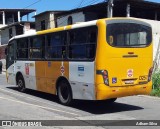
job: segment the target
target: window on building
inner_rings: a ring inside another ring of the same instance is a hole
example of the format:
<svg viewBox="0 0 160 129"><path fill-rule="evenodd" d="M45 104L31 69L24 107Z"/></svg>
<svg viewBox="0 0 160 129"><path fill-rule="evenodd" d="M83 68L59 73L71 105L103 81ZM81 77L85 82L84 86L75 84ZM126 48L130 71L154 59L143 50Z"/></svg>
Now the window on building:
<svg viewBox="0 0 160 129"><path fill-rule="evenodd" d="M66 58L66 39L65 41L66 35L65 35L66 33L64 32L57 32L59 33L54 33L47 35L47 43L46 50L47 48L46 58L51 59L62 59Z"/></svg>
<svg viewBox="0 0 160 129"><path fill-rule="evenodd" d="M72 30L70 31L69 42L69 58L72 59L77 59L75 60L79 59L81 60L89 59L93 59L95 55L96 42L97 38L97 31L96 27L85 27L87 28L83 28Z"/></svg>
<svg viewBox="0 0 160 129"><path fill-rule="evenodd" d="M43 59L44 57L44 48L45 40L45 36L37 36L35 37L31 37L30 40L30 47L29 54L31 59Z"/></svg>
<svg viewBox="0 0 160 129"><path fill-rule="evenodd" d="M45 20L44 20L42 21L41 22L41 30L45 30L46 29L45 24Z"/></svg>
<svg viewBox="0 0 160 129"><path fill-rule="evenodd" d="M73 21L72 16L69 16L68 19L68 25L74 24L73 23Z"/></svg>
<svg viewBox="0 0 160 129"><path fill-rule="evenodd" d="M17 49L16 56L17 54L17 59L27 59L28 57L28 39L26 38L21 38L23 39L18 39L17 42Z"/></svg>

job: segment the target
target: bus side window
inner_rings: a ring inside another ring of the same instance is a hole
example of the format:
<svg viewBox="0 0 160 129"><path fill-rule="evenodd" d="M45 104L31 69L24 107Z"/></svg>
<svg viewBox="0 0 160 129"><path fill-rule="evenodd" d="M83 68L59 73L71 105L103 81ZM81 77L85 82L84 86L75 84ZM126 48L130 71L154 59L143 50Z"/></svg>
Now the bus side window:
<svg viewBox="0 0 160 129"><path fill-rule="evenodd" d="M39 36L35 37L31 37L30 40L30 58L39 59L43 59L44 57L44 49L45 37L43 36Z"/></svg>
<svg viewBox="0 0 160 129"><path fill-rule="evenodd" d="M91 59L94 58L96 49L97 36L97 32L95 28L93 30L89 31L88 36L89 40L87 50L87 58Z"/></svg>
<svg viewBox="0 0 160 129"><path fill-rule="evenodd" d="M66 40L65 42L66 38L66 35L65 34L67 33L63 32L56 32L58 33L54 33L47 35L46 46L47 44L46 48L47 50L46 54L46 58L55 59L59 59L66 58Z"/></svg>
<svg viewBox="0 0 160 129"><path fill-rule="evenodd" d="M51 58L50 50L51 44L51 37L48 33L48 35L46 35L46 49L45 47L46 51L45 54L45 58Z"/></svg>
<svg viewBox="0 0 160 129"><path fill-rule="evenodd" d="M71 31L68 33L69 43L69 48L68 46L69 52L69 58L73 59L71 58L73 58L72 55L72 49L71 44L73 44L74 39L74 35L73 31Z"/></svg>
<svg viewBox="0 0 160 129"><path fill-rule="evenodd" d="M18 39L17 42L17 48L16 53L17 59L27 59L28 57L28 39L26 38L22 39L24 38L20 39Z"/></svg>
<svg viewBox="0 0 160 129"><path fill-rule="evenodd" d="M87 30L83 28L79 29L71 30L70 32L70 36L69 51L69 58L72 59L77 59L75 60L79 59L77 60L81 59L79 60L86 58L86 45L85 45L87 42Z"/></svg>
<svg viewBox="0 0 160 129"><path fill-rule="evenodd" d="M96 28L95 26L93 27L88 27L76 29L70 31L69 34L70 34L69 37L69 58L72 59L80 60L93 59L95 55L95 49L97 37L97 32L95 28Z"/></svg>

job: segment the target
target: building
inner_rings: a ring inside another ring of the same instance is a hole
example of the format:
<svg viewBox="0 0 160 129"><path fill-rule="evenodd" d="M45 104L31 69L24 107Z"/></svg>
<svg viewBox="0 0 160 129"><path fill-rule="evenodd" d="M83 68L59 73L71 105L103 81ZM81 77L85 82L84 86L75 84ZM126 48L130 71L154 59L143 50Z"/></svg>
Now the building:
<svg viewBox="0 0 160 129"><path fill-rule="evenodd" d="M60 13L55 16L58 18L56 22L57 22L57 26L63 26L71 24L74 24L78 22L82 22L99 19L109 17L132 17L141 18L145 19L156 20L160 21L160 4L158 3L151 2L140 0L108 0L107 2L103 2L98 4L92 5L85 7L72 10L65 12Z"/></svg>
<svg viewBox="0 0 160 129"><path fill-rule="evenodd" d="M9 39L17 35L19 35L27 33L30 31L35 31L35 22L31 22L27 21L28 22L22 21L20 22L16 22L0 28L0 44L3 45L8 44Z"/></svg>
<svg viewBox="0 0 160 129"><path fill-rule="evenodd" d="M33 9L0 9L0 60L4 61L3 62L3 66L5 69L5 49L8 43L9 39L13 37L14 36L23 34L28 33L31 31L35 31L35 22L29 21L29 14L37 11ZM24 18L24 22L23 20Z"/></svg>
<svg viewBox="0 0 160 129"><path fill-rule="evenodd" d="M133 17L160 21L160 4L158 3L145 1L143 0L109 0L106 2L104 2L97 4L84 7L66 11L47 11L39 14L35 16L36 28L37 31L41 30L46 29L63 26L76 23L94 20L102 18L111 17Z"/></svg>
<svg viewBox="0 0 160 129"><path fill-rule="evenodd" d="M37 10L29 9L0 9L0 45L4 45L8 43L9 39L13 37L14 36L26 33L27 31L35 29L35 24L34 22L30 22L29 19L29 14L36 11ZM24 16L28 16L26 17L26 21L22 21L22 19Z"/></svg>
<svg viewBox="0 0 160 129"><path fill-rule="evenodd" d="M59 13L66 12L64 11L47 11L43 12L39 14L34 16L33 18L35 18L35 23L36 27L35 25L36 31L38 31L48 29L57 27L57 24L56 19L57 19L56 15Z"/></svg>

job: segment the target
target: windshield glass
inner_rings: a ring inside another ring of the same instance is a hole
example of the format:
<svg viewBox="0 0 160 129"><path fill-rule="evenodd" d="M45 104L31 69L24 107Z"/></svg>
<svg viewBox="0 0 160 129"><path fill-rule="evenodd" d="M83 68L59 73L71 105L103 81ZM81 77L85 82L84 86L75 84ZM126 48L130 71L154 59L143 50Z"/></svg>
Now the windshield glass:
<svg viewBox="0 0 160 129"><path fill-rule="evenodd" d="M151 27L140 24L130 23L114 23L112 24L108 24L106 30L107 28L107 41L111 46L118 47L143 47L147 46L151 43L152 39L152 36Z"/></svg>

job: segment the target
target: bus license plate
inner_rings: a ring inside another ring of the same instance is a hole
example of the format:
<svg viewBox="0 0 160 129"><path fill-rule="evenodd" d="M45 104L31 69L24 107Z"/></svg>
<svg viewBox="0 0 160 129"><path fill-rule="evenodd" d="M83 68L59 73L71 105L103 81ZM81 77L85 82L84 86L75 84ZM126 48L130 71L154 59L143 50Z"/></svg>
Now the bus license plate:
<svg viewBox="0 0 160 129"><path fill-rule="evenodd" d="M126 79L125 84L134 84L134 80L127 80Z"/></svg>

